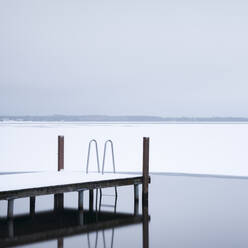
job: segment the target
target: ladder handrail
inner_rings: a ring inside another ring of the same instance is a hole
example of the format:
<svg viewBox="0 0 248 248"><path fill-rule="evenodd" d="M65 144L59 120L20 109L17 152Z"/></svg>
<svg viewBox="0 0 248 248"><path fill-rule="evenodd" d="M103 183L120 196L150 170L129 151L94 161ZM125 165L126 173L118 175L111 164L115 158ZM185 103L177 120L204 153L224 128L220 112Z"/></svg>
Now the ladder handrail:
<svg viewBox="0 0 248 248"><path fill-rule="evenodd" d="M96 152L97 162L98 172L100 172L100 167L99 158L98 145L96 140L95 139L91 139L93 140L90 140L88 147L88 151L87 162L86 169L86 173L88 173L89 165L89 161L91 148L91 144L94 143L95 145Z"/></svg>
<svg viewBox="0 0 248 248"><path fill-rule="evenodd" d="M115 166L114 151L112 139L111 141L110 139L106 141L104 145L104 152L103 156L102 169L102 174L104 174L104 169L106 155L107 145L109 142L111 146L112 156L113 172L114 173L116 173Z"/></svg>
<svg viewBox="0 0 248 248"><path fill-rule="evenodd" d="M88 232L87 234L88 246L88 248L91 248L90 236ZM97 248L98 240L98 231L96 231L95 244L95 248Z"/></svg>

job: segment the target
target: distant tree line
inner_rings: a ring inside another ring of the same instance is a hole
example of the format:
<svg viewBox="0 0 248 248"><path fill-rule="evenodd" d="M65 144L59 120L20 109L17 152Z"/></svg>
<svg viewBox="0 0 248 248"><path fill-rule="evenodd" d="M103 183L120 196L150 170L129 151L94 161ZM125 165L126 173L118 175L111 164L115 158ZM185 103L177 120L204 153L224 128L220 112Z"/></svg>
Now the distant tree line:
<svg viewBox="0 0 248 248"><path fill-rule="evenodd" d="M96 115L48 115L40 116L24 115L22 116L0 116L0 121L23 121L46 122L59 122L57 121L66 122L248 122L248 118L244 117L170 117L148 116L118 116Z"/></svg>

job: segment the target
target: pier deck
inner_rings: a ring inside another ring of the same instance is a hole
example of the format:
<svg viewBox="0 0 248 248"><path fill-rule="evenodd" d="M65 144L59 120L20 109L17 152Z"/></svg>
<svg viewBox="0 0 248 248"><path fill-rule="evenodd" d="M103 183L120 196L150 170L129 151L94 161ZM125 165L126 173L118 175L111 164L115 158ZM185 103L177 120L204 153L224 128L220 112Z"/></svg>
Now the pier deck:
<svg viewBox="0 0 248 248"><path fill-rule="evenodd" d="M99 173L87 173L80 171L60 171L58 172L43 172L29 173L17 174L1 175L0 186L0 200L7 200L13 198L18 198L42 195L62 193L69 192L92 189L110 187L117 186L134 185L143 184L143 175L126 174L108 173L103 174Z"/></svg>

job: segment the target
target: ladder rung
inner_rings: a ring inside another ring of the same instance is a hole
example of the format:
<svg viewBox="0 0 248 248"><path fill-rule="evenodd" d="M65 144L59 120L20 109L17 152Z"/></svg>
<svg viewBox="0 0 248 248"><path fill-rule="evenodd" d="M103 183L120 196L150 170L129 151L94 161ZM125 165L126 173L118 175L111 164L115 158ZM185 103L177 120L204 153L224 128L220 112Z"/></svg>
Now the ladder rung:
<svg viewBox="0 0 248 248"><path fill-rule="evenodd" d="M106 207L113 207L114 209L115 205L105 204L101 204L102 208L103 206Z"/></svg>

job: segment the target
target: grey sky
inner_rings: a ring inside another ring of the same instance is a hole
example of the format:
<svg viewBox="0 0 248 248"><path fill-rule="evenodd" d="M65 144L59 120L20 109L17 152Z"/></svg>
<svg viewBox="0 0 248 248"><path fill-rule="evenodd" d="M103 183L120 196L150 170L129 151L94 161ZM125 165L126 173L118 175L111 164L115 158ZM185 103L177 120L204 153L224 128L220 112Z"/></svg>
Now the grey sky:
<svg viewBox="0 0 248 248"><path fill-rule="evenodd" d="M0 114L16 115L21 114L98 114L121 115L130 114L172 116L248 116L248 71L248 2L239 0L196 0L79 0L0 0Z"/></svg>

